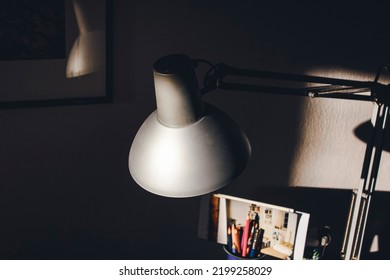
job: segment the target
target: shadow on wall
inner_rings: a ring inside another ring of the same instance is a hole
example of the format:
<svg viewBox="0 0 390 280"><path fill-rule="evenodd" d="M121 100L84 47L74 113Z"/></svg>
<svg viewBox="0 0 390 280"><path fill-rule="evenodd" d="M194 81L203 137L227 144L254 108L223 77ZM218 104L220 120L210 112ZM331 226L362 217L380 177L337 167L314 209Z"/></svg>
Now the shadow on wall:
<svg viewBox="0 0 390 280"><path fill-rule="evenodd" d="M354 129L354 133L358 139L360 139L363 143L367 143L369 140L373 132L373 126L371 120L369 120L360 124ZM387 152L390 152L390 141L386 140L385 140L382 145L383 150Z"/></svg>

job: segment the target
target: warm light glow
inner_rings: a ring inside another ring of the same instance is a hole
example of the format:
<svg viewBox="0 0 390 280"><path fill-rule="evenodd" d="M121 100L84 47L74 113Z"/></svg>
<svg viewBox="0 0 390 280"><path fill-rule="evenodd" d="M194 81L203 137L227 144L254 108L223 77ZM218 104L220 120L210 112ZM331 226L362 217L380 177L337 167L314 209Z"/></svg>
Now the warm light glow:
<svg viewBox="0 0 390 280"><path fill-rule="evenodd" d="M67 64L66 75L68 78L72 78L81 76L95 72L101 71L104 67L105 63L104 56L105 58L105 45L104 41L105 35L103 31L95 31L84 34L81 34L74 43L68 58Z"/></svg>
<svg viewBox="0 0 390 280"><path fill-rule="evenodd" d="M105 33L103 29L98 26L102 19L98 17L92 12L88 13L90 5L96 5L97 1L79 0L73 0L73 6L79 32L79 35L74 42L68 57L67 62L66 77L71 78L78 77L103 70L105 67Z"/></svg>
<svg viewBox="0 0 390 280"><path fill-rule="evenodd" d="M371 244L369 252L372 253L379 252L379 237L376 233L373 238Z"/></svg>

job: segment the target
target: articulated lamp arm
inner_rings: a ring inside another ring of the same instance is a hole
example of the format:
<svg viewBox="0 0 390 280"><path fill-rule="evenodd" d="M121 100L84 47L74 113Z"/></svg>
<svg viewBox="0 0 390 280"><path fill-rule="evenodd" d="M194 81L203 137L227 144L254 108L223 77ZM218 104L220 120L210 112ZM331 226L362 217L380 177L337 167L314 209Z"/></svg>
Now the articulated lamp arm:
<svg viewBox="0 0 390 280"><path fill-rule="evenodd" d="M373 118L374 127L371 139L367 144L361 175L360 185L353 190L349 213L341 251L341 258L346 260L353 259L359 259L363 242L365 229L372 196L375 190L381 157L384 135L389 126L390 102L390 86L379 83L378 81L383 70L390 70L386 66L379 68L374 81L359 81L293 74L290 74L244 69L232 67L225 64L217 64L211 68L204 78L204 87L201 93L206 93L215 89L243 91L302 96L327 98L355 100L375 102L378 105L375 107L376 113ZM225 79L230 76L257 78L262 79L263 83L253 84L249 84L233 82L226 82ZM283 87L264 84L264 80L268 80L283 82L291 82L309 84L315 84L317 86Z"/></svg>
<svg viewBox="0 0 390 280"><path fill-rule="evenodd" d="M275 94L315 97L353 100L370 101L378 103L388 103L390 100L390 86L378 83L378 79L382 68L379 69L377 76L374 81L361 81L314 76L256 70L237 68L221 63L212 66L204 78L204 87L201 91L206 93L217 89L256 92ZM257 78L262 80L256 84L249 84L225 81L230 77ZM283 82L300 83L301 87L284 86L284 87L269 85L270 80L278 82ZM302 84L315 84L315 86L302 86ZM370 95L366 95L369 91ZM269 84L264 81L267 80Z"/></svg>

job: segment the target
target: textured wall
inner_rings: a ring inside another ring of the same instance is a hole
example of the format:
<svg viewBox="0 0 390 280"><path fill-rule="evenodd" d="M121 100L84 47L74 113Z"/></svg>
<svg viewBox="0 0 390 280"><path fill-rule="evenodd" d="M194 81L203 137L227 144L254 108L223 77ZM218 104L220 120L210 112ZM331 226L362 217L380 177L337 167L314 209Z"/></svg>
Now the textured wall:
<svg viewBox="0 0 390 280"><path fill-rule="evenodd" d="M370 102L322 99L304 99L302 106L302 113L299 125L298 143L291 171L289 184L295 186L304 186L328 188L343 188L350 189L357 188L359 184L366 145L370 138L372 129L371 118L376 115L376 105ZM308 70L309 75L322 75L326 76L367 81L373 81L376 73L364 73L348 69L324 69ZM377 190L390 191L389 176L390 155L388 151L388 137L384 141L384 150L378 177ZM389 74L385 72L379 82L387 84L389 79Z"/></svg>

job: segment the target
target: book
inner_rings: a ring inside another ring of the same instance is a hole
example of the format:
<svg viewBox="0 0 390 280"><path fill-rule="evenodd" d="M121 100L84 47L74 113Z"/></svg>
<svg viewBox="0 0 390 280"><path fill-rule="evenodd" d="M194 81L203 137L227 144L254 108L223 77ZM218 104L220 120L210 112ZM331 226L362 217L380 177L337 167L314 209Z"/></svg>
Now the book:
<svg viewBox="0 0 390 280"><path fill-rule="evenodd" d="M294 210L290 208L242 198L221 194L213 194L203 198L201 205L201 210L199 218L199 227L198 236L224 245L229 254L235 255L239 258L259 258L267 255L277 259L294 260L304 259L303 258L310 214Z"/></svg>

